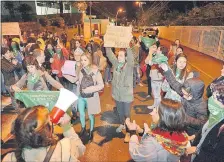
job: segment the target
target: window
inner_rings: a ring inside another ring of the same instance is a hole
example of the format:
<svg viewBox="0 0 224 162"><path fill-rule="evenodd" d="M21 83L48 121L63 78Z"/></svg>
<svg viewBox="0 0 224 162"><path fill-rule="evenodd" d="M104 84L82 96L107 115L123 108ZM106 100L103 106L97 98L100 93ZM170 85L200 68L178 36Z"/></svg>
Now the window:
<svg viewBox="0 0 224 162"><path fill-rule="evenodd" d="M64 6L65 10L70 10L70 4L65 4Z"/></svg>

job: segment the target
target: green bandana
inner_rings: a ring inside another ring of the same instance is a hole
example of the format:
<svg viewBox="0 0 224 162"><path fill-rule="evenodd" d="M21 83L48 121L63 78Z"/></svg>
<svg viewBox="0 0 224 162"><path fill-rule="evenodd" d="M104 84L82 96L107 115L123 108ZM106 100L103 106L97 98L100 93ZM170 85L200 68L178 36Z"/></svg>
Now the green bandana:
<svg viewBox="0 0 224 162"><path fill-rule="evenodd" d="M181 72L182 71L177 68L176 71L176 78L178 78L179 79Z"/></svg>
<svg viewBox="0 0 224 162"><path fill-rule="evenodd" d="M162 54L158 54L158 53L152 58L152 62L155 64L167 63L168 59L165 55Z"/></svg>
<svg viewBox="0 0 224 162"><path fill-rule="evenodd" d="M125 62L119 62L117 67L116 71L121 72L121 68L124 66Z"/></svg>
<svg viewBox="0 0 224 162"><path fill-rule="evenodd" d="M216 101L212 95L208 100L208 108L210 112L209 119L208 118L209 123L208 127L211 127L217 123L222 119L224 119L224 106L219 105Z"/></svg>
<svg viewBox="0 0 224 162"><path fill-rule="evenodd" d="M53 56L54 55L54 51L52 49L48 49L48 52Z"/></svg>
<svg viewBox="0 0 224 162"><path fill-rule="evenodd" d="M36 72L34 75L30 74L28 74L28 83L26 84L33 84L37 83L40 78L40 77Z"/></svg>

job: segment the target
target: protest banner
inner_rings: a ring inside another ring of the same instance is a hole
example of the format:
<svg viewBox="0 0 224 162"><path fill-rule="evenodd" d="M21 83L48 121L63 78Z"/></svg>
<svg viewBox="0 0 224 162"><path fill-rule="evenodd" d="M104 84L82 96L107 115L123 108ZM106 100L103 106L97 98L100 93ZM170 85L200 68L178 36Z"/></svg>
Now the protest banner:
<svg viewBox="0 0 224 162"><path fill-rule="evenodd" d="M8 23L1 23L2 27L2 35L16 35L21 36L21 30L19 26L19 23L17 22L12 22Z"/></svg>
<svg viewBox="0 0 224 162"><path fill-rule="evenodd" d="M60 92L61 91L23 91L19 92L15 92L15 98L23 102L26 108L35 106L42 105L46 107L51 111L52 109L55 105L58 99Z"/></svg>
<svg viewBox="0 0 224 162"><path fill-rule="evenodd" d="M104 47L108 47L125 48L129 48L129 44L133 36L132 33L132 27L115 26L111 26L109 25L108 24L106 33L104 37Z"/></svg>

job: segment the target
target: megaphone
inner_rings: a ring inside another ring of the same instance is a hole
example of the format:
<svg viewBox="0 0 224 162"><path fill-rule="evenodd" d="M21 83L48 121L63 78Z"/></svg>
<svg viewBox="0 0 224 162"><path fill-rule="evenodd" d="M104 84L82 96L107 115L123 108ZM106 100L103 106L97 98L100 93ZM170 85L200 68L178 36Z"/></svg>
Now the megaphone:
<svg viewBox="0 0 224 162"><path fill-rule="evenodd" d="M67 110L78 98L74 93L64 88L61 88L60 91L59 97L54 107L50 113L50 118L51 122L54 122L52 123L57 124L60 119L65 113Z"/></svg>

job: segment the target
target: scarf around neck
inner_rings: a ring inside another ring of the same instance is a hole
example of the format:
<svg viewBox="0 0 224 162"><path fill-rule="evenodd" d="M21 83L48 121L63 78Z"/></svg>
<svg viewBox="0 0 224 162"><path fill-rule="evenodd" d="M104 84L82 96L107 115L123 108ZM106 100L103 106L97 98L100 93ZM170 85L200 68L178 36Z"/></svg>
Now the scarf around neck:
<svg viewBox="0 0 224 162"><path fill-rule="evenodd" d="M151 130L147 133L150 135L152 135L163 148L172 154L178 156L184 155L186 147L188 143L188 137L186 133L185 132L183 133L173 132L173 133L166 131L164 131L158 128Z"/></svg>
<svg viewBox="0 0 224 162"><path fill-rule="evenodd" d="M125 65L125 62L119 62L117 67L116 71L121 72L121 71Z"/></svg>
<svg viewBox="0 0 224 162"><path fill-rule="evenodd" d="M53 56L54 55L54 51L52 49L48 49L48 52Z"/></svg>
<svg viewBox="0 0 224 162"><path fill-rule="evenodd" d="M33 85L39 81L40 79L40 75L36 73L34 75L30 74L28 74L28 80L27 78L28 82L27 84L32 85Z"/></svg>
<svg viewBox="0 0 224 162"><path fill-rule="evenodd" d="M224 119L224 105L222 106L220 105L216 102L214 97L212 95L208 100L208 108L210 112L209 118L208 120L209 122L208 127L211 127L218 123L220 120Z"/></svg>

